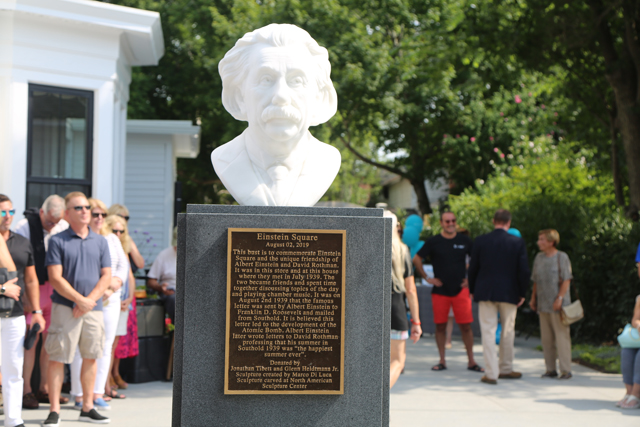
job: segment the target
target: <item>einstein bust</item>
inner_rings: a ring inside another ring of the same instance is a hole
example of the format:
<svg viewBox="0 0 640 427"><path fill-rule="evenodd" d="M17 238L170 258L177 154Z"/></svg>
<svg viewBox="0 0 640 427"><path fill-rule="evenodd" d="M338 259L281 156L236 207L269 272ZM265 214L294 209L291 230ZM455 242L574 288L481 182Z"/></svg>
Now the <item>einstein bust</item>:
<svg viewBox="0 0 640 427"><path fill-rule="evenodd" d="M225 109L237 120L248 121L248 127L241 135L214 150L211 155L213 167L226 188L240 205L269 206L313 206L329 188L340 168L341 158L337 149L314 138L307 128L327 122L337 111L337 96L330 78L330 66L327 50L319 45L306 31L290 24L272 24L244 35L218 64L223 86L222 99Z"/></svg>

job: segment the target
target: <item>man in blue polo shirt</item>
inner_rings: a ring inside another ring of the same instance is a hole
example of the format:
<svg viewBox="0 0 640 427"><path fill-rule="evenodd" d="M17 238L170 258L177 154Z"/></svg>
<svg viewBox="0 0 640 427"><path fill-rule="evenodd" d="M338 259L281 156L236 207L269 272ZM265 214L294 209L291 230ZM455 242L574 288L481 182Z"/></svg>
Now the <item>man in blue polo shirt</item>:
<svg viewBox="0 0 640 427"><path fill-rule="evenodd" d="M81 379L83 394L83 406L79 420L96 423L109 423L109 419L99 414L93 406L93 393L97 367L96 360L102 356L105 336L102 308L102 297L111 280L111 260L107 242L105 238L91 231L88 225L90 221L90 207L85 194L78 192L72 192L65 197L65 217L69 224L69 228L51 238L45 261L48 271L49 279L53 287L51 323L45 345L49 358L48 376L50 400L50 413L43 425L47 427L58 427L60 422L60 407L59 400L64 374L64 364L72 362L78 346L83 360Z"/></svg>

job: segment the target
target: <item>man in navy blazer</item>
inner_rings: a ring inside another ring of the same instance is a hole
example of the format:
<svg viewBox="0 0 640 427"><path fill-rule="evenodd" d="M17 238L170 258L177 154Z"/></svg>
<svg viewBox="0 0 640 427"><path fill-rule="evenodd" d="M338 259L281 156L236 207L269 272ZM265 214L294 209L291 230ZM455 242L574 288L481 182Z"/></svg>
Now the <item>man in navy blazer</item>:
<svg viewBox="0 0 640 427"><path fill-rule="evenodd" d="M508 233L511 222L511 213L500 208L493 217L494 230L475 239L472 251L468 275L470 292L479 306L479 318L485 363L485 374L480 381L490 384L497 384L497 379L520 379L523 374L513 371L513 359L515 331L515 323L517 308L524 302L530 279L530 273L524 240ZM502 325L499 360L496 353L495 338L499 312Z"/></svg>

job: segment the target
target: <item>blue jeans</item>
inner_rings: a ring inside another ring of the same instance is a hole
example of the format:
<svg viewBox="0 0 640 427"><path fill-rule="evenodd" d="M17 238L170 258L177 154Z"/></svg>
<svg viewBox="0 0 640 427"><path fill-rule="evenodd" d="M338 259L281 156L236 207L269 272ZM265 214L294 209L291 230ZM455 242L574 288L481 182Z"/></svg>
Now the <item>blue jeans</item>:
<svg viewBox="0 0 640 427"><path fill-rule="evenodd" d="M636 384L640 384L640 349L636 348L623 348L621 351L621 368L624 384L631 385Z"/></svg>

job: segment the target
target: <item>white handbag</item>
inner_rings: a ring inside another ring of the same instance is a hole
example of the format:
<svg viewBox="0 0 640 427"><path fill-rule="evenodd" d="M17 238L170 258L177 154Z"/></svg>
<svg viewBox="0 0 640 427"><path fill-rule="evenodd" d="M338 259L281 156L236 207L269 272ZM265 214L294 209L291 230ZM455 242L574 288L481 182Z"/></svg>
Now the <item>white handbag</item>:
<svg viewBox="0 0 640 427"><path fill-rule="evenodd" d="M578 298L568 306L563 306L560 313L561 317L561 320L564 325L570 325L580 320L584 317L584 313L582 305L580 300Z"/></svg>
<svg viewBox="0 0 640 427"><path fill-rule="evenodd" d="M570 325L584 318L584 312L583 307L579 299L577 289L570 284L570 288L573 287L575 291L576 297L574 301L568 306L563 306L560 312L561 321L565 325ZM560 276L560 265L559 253L558 256L558 271ZM561 276L559 279L559 288L563 282Z"/></svg>

